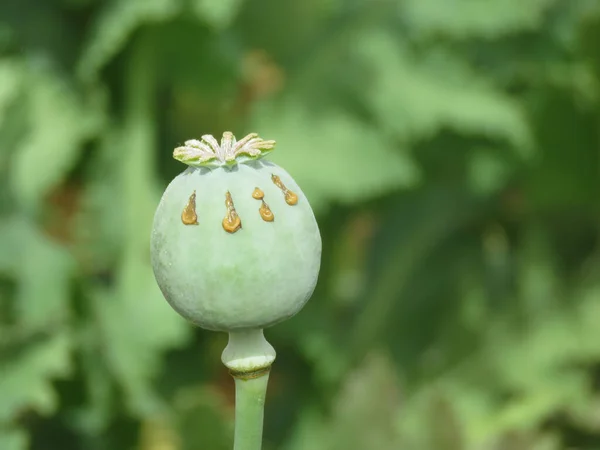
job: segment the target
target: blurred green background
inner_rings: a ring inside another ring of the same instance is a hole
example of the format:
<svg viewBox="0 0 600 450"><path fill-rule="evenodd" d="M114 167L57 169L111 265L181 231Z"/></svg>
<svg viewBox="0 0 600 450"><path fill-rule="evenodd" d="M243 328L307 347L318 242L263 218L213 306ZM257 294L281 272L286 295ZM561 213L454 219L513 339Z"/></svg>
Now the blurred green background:
<svg viewBox="0 0 600 450"><path fill-rule="evenodd" d="M279 143L271 158L292 174L313 204L323 234L323 268L315 294L302 313L265 333L278 352L267 396L265 450L510 450L600 449L600 1L586 0L0 0L0 450L216 450L232 448L233 382L219 360L227 335L194 329L170 309L157 288L149 265L149 234L153 213L164 187L184 166L172 159L172 149L187 139L231 130L238 136L254 131Z"/></svg>

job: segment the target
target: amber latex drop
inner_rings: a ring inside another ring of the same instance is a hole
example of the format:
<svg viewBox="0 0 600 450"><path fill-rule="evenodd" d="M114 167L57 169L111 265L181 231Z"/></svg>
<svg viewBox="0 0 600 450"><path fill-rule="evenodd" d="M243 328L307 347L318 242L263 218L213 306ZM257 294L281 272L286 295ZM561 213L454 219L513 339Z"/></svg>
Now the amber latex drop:
<svg viewBox="0 0 600 450"><path fill-rule="evenodd" d="M252 195L253 198L258 200L262 200L264 197L264 192L260 189L257 187L256 187L253 192Z"/></svg>
<svg viewBox="0 0 600 450"><path fill-rule="evenodd" d="M259 213L262 219L267 222L271 222L274 221L274 215L267 204L262 199L262 203L260 208L259 209Z"/></svg>
<svg viewBox="0 0 600 450"><path fill-rule="evenodd" d="M282 182L280 178L276 175L272 175L272 180L275 185L282 190L285 200L288 205L296 205L298 201L298 197L295 193L288 189L286 187Z"/></svg>
<svg viewBox="0 0 600 450"><path fill-rule="evenodd" d="M196 210L196 192L194 191L189 198L188 202L183 211L181 215L181 219L184 225L198 225Z"/></svg>
<svg viewBox="0 0 600 450"><path fill-rule="evenodd" d="M287 190L285 193L285 200L288 205L296 205L298 201L298 198L296 194L291 191Z"/></svg>
<svg viewBox="0 0 600 450"><path fill-rule="evenodd" d="M222 222L223 229L227 232L234 233L241 228L241 220L236 212L230 192L228 191L226 194L226 198L225 203L227 210L226 215Z"/></svg>

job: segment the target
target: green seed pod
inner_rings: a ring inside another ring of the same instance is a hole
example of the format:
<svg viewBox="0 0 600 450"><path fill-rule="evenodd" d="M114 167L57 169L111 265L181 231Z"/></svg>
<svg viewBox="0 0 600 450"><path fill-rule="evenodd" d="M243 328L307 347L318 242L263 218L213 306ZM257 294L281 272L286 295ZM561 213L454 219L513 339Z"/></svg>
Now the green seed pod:
<svg viewBox="0 0 600 450"><path fill-rule="evenodd" d="M275 142L262 140L254 133L237 142L231 133L225 132L220 144L210 135L203 136L201 140L190 140L174 151L174 158L190 166L168 185L155 214L151 242L151 258L155 276L165 298L178 313L195 324L210 330L229 331L267 327L294 315L302 308L314 290L320 266L321 238L313 212L304 194L289 174L280 167L261 158L274 148Z"/></svg>

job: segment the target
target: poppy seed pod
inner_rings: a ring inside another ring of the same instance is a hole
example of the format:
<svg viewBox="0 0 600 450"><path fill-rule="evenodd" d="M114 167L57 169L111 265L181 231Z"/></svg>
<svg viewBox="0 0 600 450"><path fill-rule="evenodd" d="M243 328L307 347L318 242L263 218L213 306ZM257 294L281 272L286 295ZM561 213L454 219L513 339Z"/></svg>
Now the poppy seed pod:
<svg viewBox="0 0 600 450"><path fill-rule="evenodd" d="M213 136L206 135L200 140L190 140L174 150L174 158L190 166L170 183L164 193L155 214L151 239L151 258L155 277L165 298L179 314L202 328L228 332L247 329L261 329L291 317L302 308L314 290L320 266L321 238L313 212L305 196L291 176L280 167L261 158L275 147L275 141L265 141L253 133L238 141L227 131L219 144Z"/></svg>

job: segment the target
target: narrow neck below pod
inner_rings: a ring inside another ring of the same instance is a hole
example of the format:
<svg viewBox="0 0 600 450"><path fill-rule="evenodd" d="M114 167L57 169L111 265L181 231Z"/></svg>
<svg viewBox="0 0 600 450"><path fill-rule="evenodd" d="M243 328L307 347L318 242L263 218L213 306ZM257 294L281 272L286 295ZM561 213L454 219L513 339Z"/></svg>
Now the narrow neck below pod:
<svg viewBox="0 0 600 450"><path fill-rule="evenodd" d="M262 329L230 331L228 344L222 353L222 361L229 369L235 381L236 396L235 403L235 417L234 450L260 450L262 446L264 407L270 368L275 358L275 350L266 340Z"/></svg>
<svg viewBox="0 0 600 450"><path fill-rule="evenodd" d="M231 374L236 378L255 378L262 372L268 372L276 356L275 350L266 340L262 329L249 329L230 331L228 343L222 354L222 362L229 369Z"/></svg>

